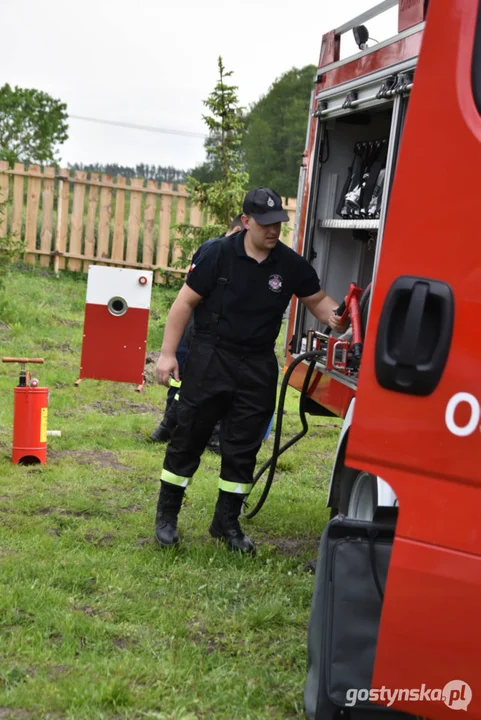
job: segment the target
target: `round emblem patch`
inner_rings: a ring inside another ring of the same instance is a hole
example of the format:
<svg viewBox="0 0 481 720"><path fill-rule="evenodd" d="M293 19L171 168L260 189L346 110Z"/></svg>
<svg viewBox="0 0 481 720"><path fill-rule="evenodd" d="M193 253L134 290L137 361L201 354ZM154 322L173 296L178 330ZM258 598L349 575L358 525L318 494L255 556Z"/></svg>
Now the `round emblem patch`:
<svg viewBox="0 0 481 720"><path fill-rule="evenodd" d="M272 291L277 293L281 291L282 287L283 281L281 276L277 274L272 274L269 278L268 282L269 288Z"/></svg>

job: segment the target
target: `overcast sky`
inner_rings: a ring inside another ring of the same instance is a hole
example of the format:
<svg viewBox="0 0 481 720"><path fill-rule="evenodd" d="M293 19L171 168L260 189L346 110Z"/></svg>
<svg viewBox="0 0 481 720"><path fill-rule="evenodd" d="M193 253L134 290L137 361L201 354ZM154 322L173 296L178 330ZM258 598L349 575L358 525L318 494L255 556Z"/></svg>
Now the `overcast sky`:
<svg viewBox="0 0 481 720"><path fill-rule="evenodd" d="M231 82L237 85L241 105L248 107L268 91L270 85L286 70L311 64L317 65L322 35L376 4L376 0L250 0L44 0L1 0L2 52L0 82L41 89L65 102L70 114L200 133L207 132L202 117L204 100L217 82L217 59L220 54L227 69L233 71ZM132 166L144 163L190 169L205 158L202 138L163 134L96 124L70 118L69 139L60 149L62 162L105 163L112 162ZM382 40L396 32L396 12L394 8L368 25L372 37ZM351 54L357 49L348 35L342 55Z"/></svg>

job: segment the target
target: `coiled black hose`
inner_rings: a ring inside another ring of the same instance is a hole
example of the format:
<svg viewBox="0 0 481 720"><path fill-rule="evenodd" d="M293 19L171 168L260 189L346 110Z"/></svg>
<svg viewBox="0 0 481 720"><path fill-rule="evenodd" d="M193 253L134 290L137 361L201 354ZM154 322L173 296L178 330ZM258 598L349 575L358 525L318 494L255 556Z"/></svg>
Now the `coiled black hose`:
<svg viewBox="0 0 481 720"><path fill-rule="evenodd" d="M253 509L249 512L243 513L246 518L251 519L259 512L268 496L273 480L279 456L305 435L308 430L308 425L305 413L305 401L310 381L318 358L325 355L325 351L315 350L300 354L290 365L284 377L280 390L273 452L271 458L263 464L254 477L253 487L270 466L270 471L263 491L259 500ZM280 448L280 441L282 429L282 422L285 399L289 379L296 366L305 360L311 360L310 364L306 374L301 392L299 404L299 413L303 429L284 445ZM245 506L247 509L248 505L245 501Z"/></svg>

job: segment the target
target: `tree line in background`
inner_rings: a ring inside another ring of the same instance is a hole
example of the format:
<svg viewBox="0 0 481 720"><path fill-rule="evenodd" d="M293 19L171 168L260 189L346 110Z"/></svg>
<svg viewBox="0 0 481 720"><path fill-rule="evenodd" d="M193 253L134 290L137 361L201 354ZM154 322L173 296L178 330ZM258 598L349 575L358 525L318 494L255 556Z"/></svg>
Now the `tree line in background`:
<svg viewBox="0 0 481 720"><path fill-rule="evenodd" d="M247 109L238 107L237 96L229 98L230 119L236 118L239 125L236 131L235 147L238 169L248 176L250 185L270 185L283 197L296 197L298 178L304 148L310 98L316 67L311 65L300 69L293 68L281 75L261 98ZM5 84L0 90L0 158L11 162L32 162L55 165L59 162L57 148L68 138L68 116L66 104L40 90L15 87ZM113 163L68 163L68 169L119 175L129 178L138 177L159 182L188 183L189 177L201 184L215 183L225 178L226 164L223 150L226 128L210 124L204 115L209 132L205 142L206 160L190 170L139 163L134 168ZM238 87L226 85L222 80L233 73L222 68L219 82L225 86L223 92L235 92Z"/></svg>
<svg viewBox="0 0 481 720"><path fill-rule="evenodd" d="M176 184L181 184L186 183L188 173L171 166L158 166L141 163L133 167L121 165L115 163L101 164L68 163L67 166L69 170L80 170L88 172L105 173L114 176L122 176L128 178L142 178L146 180L154 180L157 182L168 182Z"/></svg>

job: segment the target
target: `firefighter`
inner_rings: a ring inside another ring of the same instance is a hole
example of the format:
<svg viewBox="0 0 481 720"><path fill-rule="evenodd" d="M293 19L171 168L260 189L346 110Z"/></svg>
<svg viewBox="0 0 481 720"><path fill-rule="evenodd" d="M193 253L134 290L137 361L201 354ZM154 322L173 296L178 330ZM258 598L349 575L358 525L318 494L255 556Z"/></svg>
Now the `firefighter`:
<svg viewBox="0 0 481 720"><path fill-rule="evenodd" d="M159 425L149 437L155 442L165 442L170 440L173 431L177 423L177 404L174 400L178 390L174 386L170 386L167 394L165 410L163 419ZM188 351L193 332L193 318L192 316L179 343L176 353L176 357L179 369L179 377L182 378L185 361ZM207 444L207 448L219 454L219 423L217 423ZM242 230L241 213L232 221L228 231L220 237L227 237ZM195 264L201 252L209 246L216 238L205 241L194 254L192 259L191 264Z"/></svg>
<svg viewBox="0 0 481 720"><path fill-rule="evenodd" d="M215 423L221 417L220 438L221 462L218 499L209 529L211 536L225 542L229 549L243 553L255 553L255 545L242 531L239 520L242 505L251 490L257 454L275 409L278 374L275 342L280 330L284 313L294 293L314 316L337 332L345 330L334 313L338 304L321 290L317 274L304 258L279 241L281 224L289 219L278 194L268 187L258 187L249 191L244 199L242 216L243 230L230 237L215 239L193 265L168 315L161 352L156 368L158 381L167 386L171 376L178 380L179 372L175 352L184 330L193 312L195 338L186 361L178 405L178 422L166 450L155 522L155 539L160 547L171 547L179 544L177 521L186 487L190 484Z"/></svg>

